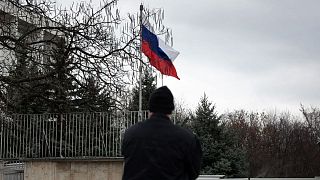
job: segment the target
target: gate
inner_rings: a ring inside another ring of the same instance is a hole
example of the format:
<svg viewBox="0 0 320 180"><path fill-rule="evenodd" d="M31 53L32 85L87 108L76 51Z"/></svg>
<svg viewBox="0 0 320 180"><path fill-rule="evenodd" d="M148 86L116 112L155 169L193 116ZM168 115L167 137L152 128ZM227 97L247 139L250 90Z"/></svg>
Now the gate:
<svg viewBox="0 0 320 180"><path fill-rule="evenodd" d="M24 178L24 164L20 162L16 161L17 162L0 162L1 163L0 168L0 180L23 180Z"/></svg>

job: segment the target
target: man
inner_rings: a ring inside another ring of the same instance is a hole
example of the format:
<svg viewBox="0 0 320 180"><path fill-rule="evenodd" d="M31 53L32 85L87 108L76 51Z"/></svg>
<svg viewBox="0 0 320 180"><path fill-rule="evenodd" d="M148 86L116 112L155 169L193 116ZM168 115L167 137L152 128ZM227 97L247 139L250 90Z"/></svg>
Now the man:
<svg viewBox="0 0 320 180"><path fill-rule="evenodd" d="M195 180L199 175L202 152L199 142L195 135L189 131L173 124L169 116L174 109L174 99L170 90L165 85L155 90L152 94L149 101L149 109L150 113L148 119L142 122L136 124L125 131L122 147L122 151L125 160L123 180Z"/></svg>

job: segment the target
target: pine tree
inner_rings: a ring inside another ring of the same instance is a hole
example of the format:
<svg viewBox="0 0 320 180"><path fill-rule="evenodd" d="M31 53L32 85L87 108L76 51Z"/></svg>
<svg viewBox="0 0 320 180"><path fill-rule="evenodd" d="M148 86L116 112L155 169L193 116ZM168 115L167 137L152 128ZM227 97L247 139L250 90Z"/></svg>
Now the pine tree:
<svg viewBox="0 0 320 180"><path fill-rule="evenodd" d="M43 87L38 84L43 84L40 82L29 82L27 81L22 83L16 82L10 82L6 87L6 95L8 99L8 110L7 108L8 113L41 113L45 111L44 102L41 96L43 96ZM17 60L12 68L9 72L9 76L15 79L19 79L31 76L39 75L40 72L38 68L32 60L26 56L24 51L20 50L15 53L17 54Z"/></svg>
<svg viewBox="0 0 320 180"><path fill-rule="evenodd" d="M109 93L106 91L104 87L99 84L98 80L91 76L87 81L86 86L80 89L78 93L79 93L80 99L75 103L78 105L76 110L74 111L87 112L109 112L115 105L115 104L112 100Z"/></svg>
<svg viewBox="0 0 320 180"><path fill-rule="evenodd" d="M147 70L144 75L142 79L142 110L147 110L148 108L148 104L150 96L155 89L156 89L156 85L155 76L153 76L153 74ZM138 111L139 109L139 83L137 83L137 85L133 88L132 93L133 94L132 98L129 103L129 108L127 108L131 111Z"/></svg>
<svg viewBox="0 0 320 180"><path fill-rule="evenodd" d="M229 176L241 176L244 154L234 148L233 139L226 129L225 125L221 122L221 118L216 111L216 107L209 100L205 93L199 103L194 115L192 115L191 120L191 128L198 136L202 146L203 153L202 174L223 174Z"/></svg>

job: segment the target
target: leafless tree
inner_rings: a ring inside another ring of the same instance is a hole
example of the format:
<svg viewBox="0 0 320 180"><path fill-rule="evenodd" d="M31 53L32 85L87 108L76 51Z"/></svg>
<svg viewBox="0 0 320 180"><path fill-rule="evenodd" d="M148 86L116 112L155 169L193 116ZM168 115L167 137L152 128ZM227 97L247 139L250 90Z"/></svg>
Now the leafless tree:
<svg viewBox="0 0 320 180"><path fill-rule="evenodd" d="M74 4L68 9L64 9L49 1L36 1L26 0L20 3L15 0L0 1L0 106L15 108L21 98L12 98L12 90L18 90L28 92L29 98L38 98L50 103L56 103L61 111L68 98L66 92L73 90L65 88L70 85L79 88L86 88L88 80L94 77L100 89L104 90L117 103L121 103L121 97L125 97L128 90L127 86L136 80L139 64L142 60L139 55L140 48L139 29L139 15L129 14L126 22L124 22L117 7L117 0L104 1L99 8L95 8L92 4L83 2L78 4ZM171 31L164 27L161 22L163 18L163 10L152 11L146 10L147 17L152 18L158 33L166 34L167 41L169 41ZM40 92L35 89L49 86L55 94L55 99ZM77 96L73 96L68 100L77 102ZM49 80L54 78L54 83Z"/></svg>
<svg viewBox="0 0 320 180"><path fill-rule="evenodd" d="M320 147L320 109L316 107L305 108L302 104L300 110L301 111L308 125L312 132L317 138L317 142L319 145Z"/></svg>
<svg viewBox="0 0 320 180"><path fill-rule="evenodd" d="M308 110L302 107L305 116L308 115L305 122L304 120L288 113L266 113L264 112L258 113L242 111L236 111L225 115L225 122L227 122L227 127L234 133L238 149L245 148L247 153L247 160L249 164L248 175L251 177L312 177L316 176L320 169L319 163L320 153L319 155L320 150L317 144L315 130L317 118L317 109L315 108Z"/></svg>

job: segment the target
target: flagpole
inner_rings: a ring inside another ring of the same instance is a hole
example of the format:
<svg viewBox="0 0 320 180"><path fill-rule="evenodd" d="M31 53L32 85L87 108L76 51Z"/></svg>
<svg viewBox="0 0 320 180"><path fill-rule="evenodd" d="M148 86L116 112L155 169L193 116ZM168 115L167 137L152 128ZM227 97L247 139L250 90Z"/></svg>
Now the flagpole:
<svg viewBox="0 0 320 180"><path fill-rule="evenodd" d="M163 74L161 73L162 87L163 85Z"/></svg>
<svg viewBox="0 0 320 180"><path fill-rule="evenodd" d="M143 6L141 3L140 8L140 58L139 75L139 112L140 120L142 120L142 16L143 10Z"/></svg>

